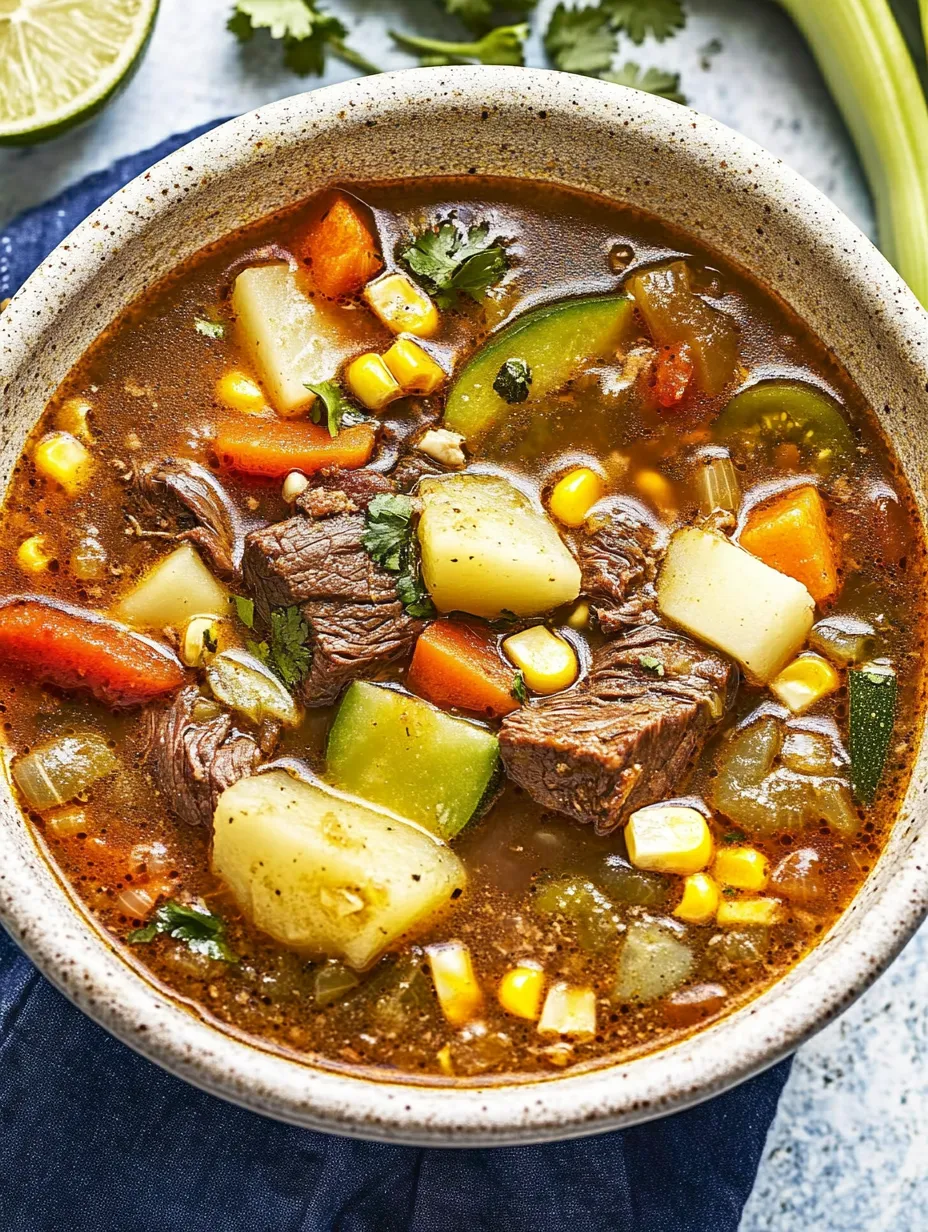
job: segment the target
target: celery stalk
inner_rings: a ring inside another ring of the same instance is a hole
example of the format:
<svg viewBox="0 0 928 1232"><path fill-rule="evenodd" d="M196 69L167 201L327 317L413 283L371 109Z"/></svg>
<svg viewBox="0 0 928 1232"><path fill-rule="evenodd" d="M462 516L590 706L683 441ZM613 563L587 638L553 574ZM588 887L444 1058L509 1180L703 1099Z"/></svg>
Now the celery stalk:
<svg viewBox="0 0 928 1232"><path fill-rule="evenodd" d="M923 304L928 305L928 108L912 58L897 24L885 0L779 0L806 38L853 138L873 194L881 248ZM920 0L924 25L928 32L928 0Z"/></svg>

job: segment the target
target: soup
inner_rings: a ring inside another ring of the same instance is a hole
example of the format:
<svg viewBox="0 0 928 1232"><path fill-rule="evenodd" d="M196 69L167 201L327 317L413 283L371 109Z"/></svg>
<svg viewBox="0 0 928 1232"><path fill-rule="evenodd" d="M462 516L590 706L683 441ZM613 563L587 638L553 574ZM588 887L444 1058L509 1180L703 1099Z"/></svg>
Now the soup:
<svg viewBox="0 0 928 1232"><path fill-rule="evenodd" d="M447 179L335 188L206 249L124 312L67 377L28 442L7 493L0 551L0 699L9 775L38 840L89 915L144 973L218 1026L315 1064L438 1082L546 1075L655 1050L743 1005L777 979L827 932L872 868L901 801L922 706L923 543L911 496L868 406L825 349L771 294L682 234L607 201L533 183Z"/></svg>

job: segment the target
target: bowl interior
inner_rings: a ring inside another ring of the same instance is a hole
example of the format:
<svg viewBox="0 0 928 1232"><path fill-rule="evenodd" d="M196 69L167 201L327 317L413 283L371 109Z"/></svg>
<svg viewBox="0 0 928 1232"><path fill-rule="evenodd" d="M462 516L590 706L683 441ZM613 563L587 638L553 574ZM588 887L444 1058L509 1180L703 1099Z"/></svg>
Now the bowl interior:
<svg viewBox="0 0 928 1232"><path fill-rule="evenodd" d="M928 503L928 436L921 428L928 405L928 316L869 242L811 186L754 145L705 117L641 93L563 74L501 68L454 68L388 74L288 99L236 120L198 139L119 192L56 249L0 318L0 483L5 486L26 435L62 378L107 324L148 286L205 245L334 181L477 174L524 177L527 201L538 179L598 193L635 206L686 230L772 288L833 350L879 415L915 493L923 521ZM719 1091L778 1059L857 996L914 931L928 908L928 840L922 802L928 782L928 756L923 738L902 812L880 861L850 909L815 951L752 1004L668 1050L618 1065L536 1082L456 1089L364 1080L309 1067L222 1034L164 996L124 962L75 909L31 839L6 782L0 782L0 914L12 934L65 994L124 1041L199 1086L261 1112L312 1127L396 1141L464 1145L542 1140L614 1128L680 1108Z"/></svg>

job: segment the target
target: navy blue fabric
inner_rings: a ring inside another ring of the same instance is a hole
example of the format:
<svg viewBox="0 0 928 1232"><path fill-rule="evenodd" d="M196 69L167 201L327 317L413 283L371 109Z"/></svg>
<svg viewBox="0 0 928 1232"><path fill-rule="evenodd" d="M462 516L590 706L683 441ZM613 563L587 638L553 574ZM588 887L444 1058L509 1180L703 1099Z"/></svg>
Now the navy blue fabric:
<svg viewBox="0 0 928 1232"><path fill-rule="evenodd" d="M790 1063L786 1062L700 1107L623 1132L548 1146L461 1151L420 1149L365 1143L293 1128L256 1116L189 1087L119 1044L65 1001L0 930L0 1232L496 1232L735 1232ZM16 220L0 236L0 296L9 295L78 220L129 179L198 133L201 129L114 164Z"/></svg>

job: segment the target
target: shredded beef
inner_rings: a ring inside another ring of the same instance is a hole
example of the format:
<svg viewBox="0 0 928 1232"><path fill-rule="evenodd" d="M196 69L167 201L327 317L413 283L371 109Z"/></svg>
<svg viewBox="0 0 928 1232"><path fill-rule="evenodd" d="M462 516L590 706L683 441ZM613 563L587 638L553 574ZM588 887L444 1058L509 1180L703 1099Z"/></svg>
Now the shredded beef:
<svg viewBox="0 0 928 1232"><path fill-rule="evenodd" d="M531 703L505 717L500 733L502 760L508 775L543 806L594 826L597 833L606 834L619 827L636 808L678 795L707 740L732 703L737 687L737 671L729 662L680 634L648 625L605 644L594 654L588 679L576 689Z"/></svg>
<svg viewBox="0 0 928 1232"><path fill-rule="evenodd" d="M241 560L243 537L239 519L234 505L217 480L208 470L188 458L164 459L143 468L136 473L137 490L148 507L169 517L177 526L176 538L194 543L207 558L214 572L225 580L232 581L238 577ZM184 520L192 520L195 525L185 528L182 524Z"/></svg>
<svg viewBox="0 0 928 1232"><path fill-rule="evenodd" d="M241 779L255 773L271 750L263 747L253 735L234 729L232 716L203 699L196 686L187 686L167 705L150 708L145 717L146 724L144 754L160 790L177 816L191 825L210 826L218 797L225 789ZM197 716L200 709L206 711L202 718Z"/></svg>
<svg viewBox="0 0 928 1232"><path fill-rule="evenodd" d="M328 516L323 493L339 494L357 510L365 510L374 496L395 492L396 484L384 474L364 468L351 470L328 466L311 477L309 487L297 498L296 505L311 516Z"/></svg>
<svg viewBox="0 0 928 1232"><path fill-rule="evenodd" d="M590 533L578 536L578 552L582 575L582 591L590 600L600 626L605 633L611 634L633 626L657 621L655 582L662 553L657 533L634 502L619 498L594 513L595 522Z"/></svg>

